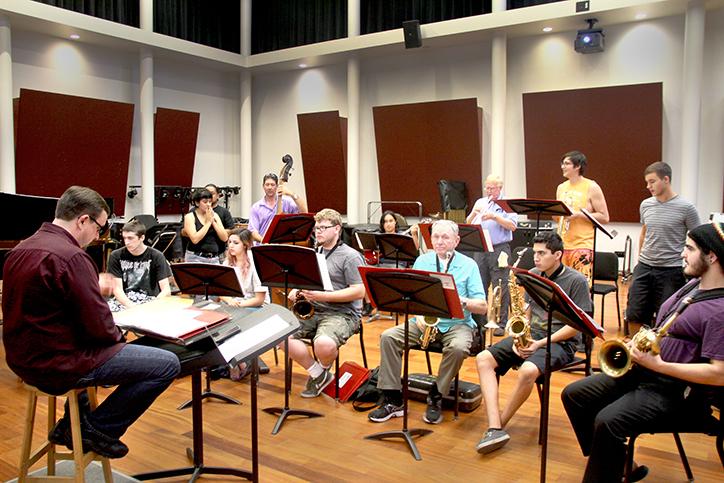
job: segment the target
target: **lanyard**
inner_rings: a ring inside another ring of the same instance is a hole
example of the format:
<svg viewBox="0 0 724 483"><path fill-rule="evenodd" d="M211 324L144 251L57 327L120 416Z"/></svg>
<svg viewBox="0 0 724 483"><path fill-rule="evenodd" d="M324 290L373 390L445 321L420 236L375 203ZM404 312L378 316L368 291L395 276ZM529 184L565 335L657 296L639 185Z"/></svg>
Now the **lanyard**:
<svg viewBox="0 0 724 483"><path fill-rule="evenodd" d="M323 247L320 247L319 252L320 253L324 253L325 255L325 259L328 259L337 248L343 244L341 240L338 240L337 244L330 250L329 251L325 253Z"/></svg>
<svg viewBox="0 0 724 483"><path fill-rule="evenodd" d="M451 257L448 259L447 264L443 273L447 273L451 265L456 252L453 251ZM435 256L436 262L436 271L440 273L440 261L438 256L437 255Z"/></svg>

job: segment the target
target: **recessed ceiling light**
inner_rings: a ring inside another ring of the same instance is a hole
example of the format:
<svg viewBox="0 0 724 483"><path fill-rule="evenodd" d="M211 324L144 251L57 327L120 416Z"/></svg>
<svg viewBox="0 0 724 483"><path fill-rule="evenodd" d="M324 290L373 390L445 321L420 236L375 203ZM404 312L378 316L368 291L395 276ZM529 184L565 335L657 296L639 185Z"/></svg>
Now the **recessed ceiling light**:
<svg viewBox="0 0 724 483"><path fill-rule="evenodd" d="M297 67L302 68L306 68L307 66L308 65L304 63L301 63L297 65L299 66Z"/></svg>
<svg viewBox="0 0 724 483"><path fill-rule="evenodd" d="M551 32L553 30L552 27L544 27L542 30L547 33L547 32Z"/></svg>
<svg viewBox="0 0 724 483"><path fill-rule="evenodd" d="M635 19L637 20L641 20L647 18L647 14L645 13L638 13L635 15Z"/></svg>
<svg viewBox="0 0 724 483"><path fill-rule="evenodd" d="M80 39L80 36L77 34L72 34L68 37L71 38L69 39L76 40Z"/></svg>

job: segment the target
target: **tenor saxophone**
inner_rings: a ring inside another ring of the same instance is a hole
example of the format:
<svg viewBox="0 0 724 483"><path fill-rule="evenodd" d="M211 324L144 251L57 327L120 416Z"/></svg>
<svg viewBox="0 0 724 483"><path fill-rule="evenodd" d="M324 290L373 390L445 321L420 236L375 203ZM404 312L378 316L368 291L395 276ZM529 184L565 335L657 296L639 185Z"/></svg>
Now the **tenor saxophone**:
<svg viewBox="0 0 724 483"><path fill-rule="evenodd" d="M425 316L421 319L418 315L418 320L422 320L422 322L425 326L424 330L420 337L419 341L419 345L422 350L426 350L430 343L436 338L439 331L438 326L440 319L435 317Z"/></svg>
<svg viewBox="0 0 724 483"><path fill-rule="evenodd" d="M505 330L508 335L513 337L516 347L520 349L528 346L532 341L530 330L530 323L525 314L525 303L524 299L521 295L517 283L517 279L512 269L509 276L508 286L510 295L510 304L512 316L507 322ZM513 267L517 267L521 259L527 248L519 251L519 256Z"/></svg>

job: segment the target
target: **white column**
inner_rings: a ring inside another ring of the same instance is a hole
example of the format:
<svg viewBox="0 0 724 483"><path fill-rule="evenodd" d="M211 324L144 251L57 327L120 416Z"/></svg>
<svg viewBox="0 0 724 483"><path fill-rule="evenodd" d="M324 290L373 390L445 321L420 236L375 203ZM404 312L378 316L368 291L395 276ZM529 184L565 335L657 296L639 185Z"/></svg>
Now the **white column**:
<svg viewBox="0 0 724 483"><path fill-rule="evenodd" d="M252 77L249 70L245 69L240 72L240 149L241 209L242 217L248 218L250 214L250 210L253 203L252 196L254 182L252 170Z"/></svg>
<svg viewBox="0 0 724 483"><path fill-rule="evenodd" d="M153 33L153 0L140 0L139 7L139 15L140 27L142 30L146 30Z"/></svg>
<svg viewBox="0 0 724 483"><path fill-rule="evenodd" d="M359 152L360 78L359 60L355 55L347 60L347 101L348 107L347 112L348 116L347 131L347 215L348 223L360 223L359 194L359 178L360 174L359 163Z"/></svg>
<svg viewBox="0 0 724 483"><path fill-rule="evenodd" d="M11 30L9 20L4 15L0 15L0 191L11 193L15 193L15 166L13 104L12 61L11 52Z"/></svg>
<svg viewBox="0 0 724 483"><path fill-rule="evenodd" d="M348 0L348 37L351 37L360 35L360 0Z"/></svg>
<svg viewBox="0 0 724 483"><path fill-rule="evenodd" d="M251 52L251 34L252 0L241 0L240 17L240 52L242 56L249 56Z"/></svg>
<svg viewBox="0 0 724 483"><path fill-rule="evenodd" d="M142 208L144 214L155 214L155 201L154 152L154 114L155 110L154 99L154 87L153 83L154 65L153 52L144 46L140 52L140 97L139 101L141 126L141 186Z"/></svg>
<svg viewBox="0 0 724 483"><path fill-rule="evenodd" d="M507 34L503 32L496 32L493 37L491 48L491 147L490 173L483 172L483 178L492 173L499 175L505 180L505 127L507 102ZM506 11L506 0L493 0L492 7L492 13Z"/></svg>
<svg viewBox="0 0 724 483"><path fill-rule="evenodd" d="M683 197L697 204L698 176L700 160L701 112L702 77L705 23L705 11L704 2L700 0L693 0L688 6L685 18L683 77L682 129L681 175L681 185L680 192Z"/></svg>

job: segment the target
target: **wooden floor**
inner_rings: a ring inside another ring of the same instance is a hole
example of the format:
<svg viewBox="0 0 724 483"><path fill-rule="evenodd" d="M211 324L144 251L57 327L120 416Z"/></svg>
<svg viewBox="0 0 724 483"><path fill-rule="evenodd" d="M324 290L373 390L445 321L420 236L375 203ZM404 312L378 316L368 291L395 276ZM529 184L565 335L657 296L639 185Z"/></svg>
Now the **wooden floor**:
<svg viewBox="0 0 724 483"><path fill-rule="evenodd" d="M425 407L423 403L410 402L410 427L431 428L435 432L417 441L423 460L416 462L402 442L365 441L364 436L378 431L401 428L401 418L377 425L368 422L366 413L356 413L349 404L339 404L324 396L309 401L298 396L306 377L296 366L291 407L317 411L324 414L324 418L288 420L278 435L271 436L276 417L259 412L260 480L268 482L291 481L539 481L540 449L536 438L541 407L534 392L507 427L512 439L503 449L486 456L477 455L475 446L487 426L484 406L452 422L452 413L446 411L444 423L429 427L421 418ZM128 457L113 461L114 468L128 474L180 467L188 465L185 449L191 445L191 411L175 409L190 396L190 378L185 378L174 383L122 439L131 448ZM250 469L250 429L249 382L214 381L214 389L239 399L244 403L239 406L210 401L204 403L206 465ZM577 374L555 373L552 378L548 466L548 481L579 482L585 464L560 401L560 392L565 385L581 377ZM17 378L6 367L3 354L0 370L0 384L3 390L0 402L0 482L16 477L26 400ZM637 461L650 467L649 481L686 481L672 436L645 435L637 443ZM683 439L696 480L702 482L724 481L724 475L715 450L714 438L697 435L684 435ZM272 373L260 377L259 408L283 404L283 368L274 366L272 353L263 356ZM379 364L378 340L380 332L392 325L391 321L380 320L365 325L365 337L371 368ZM614 295L606 296L606 327L614 333L617 327ZM362 361L356 336L341 352L341 360ZM501 380L501 397L503 404L515 384L516 373L512 372ZM474 358L468 358L462 370L461 379L477 382ZM412 353L411 372L425 372L424 358L418 353ZM205 480L234 481L229 477L208 476ZM36 438L44 437L44 430L37 429ZM164 481L188 481L184 478L171 478ZM620 301L625 305L625 291ZM598 314L600 297L596 297ZM109 390L101 389L101 396Z"/></svg>

